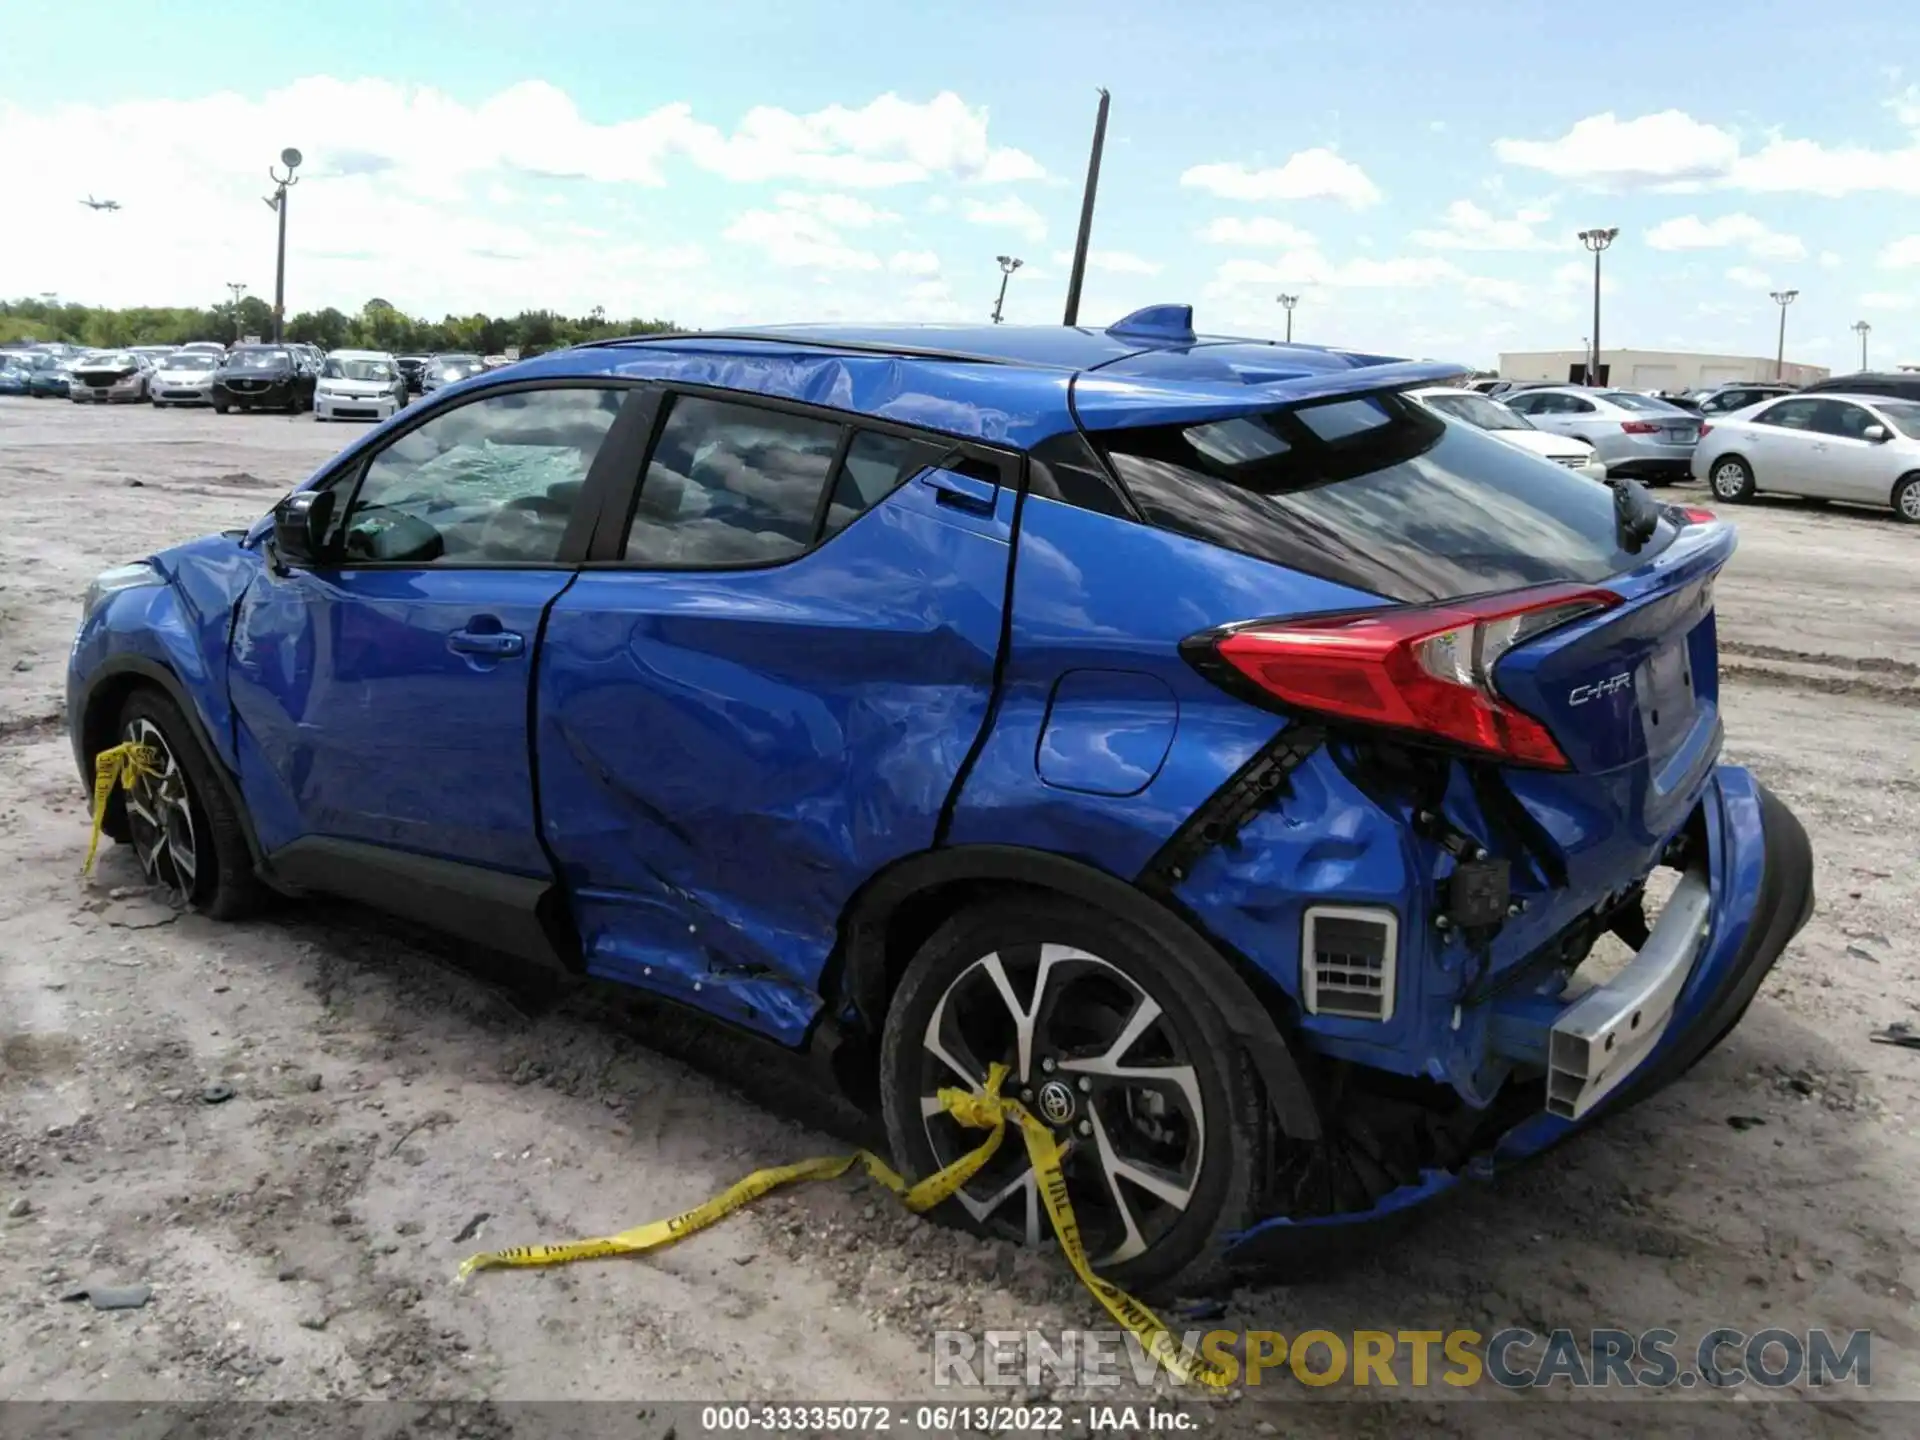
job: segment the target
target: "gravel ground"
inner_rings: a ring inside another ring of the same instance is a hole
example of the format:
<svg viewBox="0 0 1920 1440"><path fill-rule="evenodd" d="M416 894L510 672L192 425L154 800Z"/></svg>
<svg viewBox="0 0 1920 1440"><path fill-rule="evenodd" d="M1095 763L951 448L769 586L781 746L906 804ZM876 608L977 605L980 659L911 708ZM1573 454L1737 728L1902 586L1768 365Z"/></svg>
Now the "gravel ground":
<svg viewBox="0 0 1920 1440"><path fill-rule="evenodd" d="M469 956L355 909L314 903L231 927L173 914L147 898L129 855L109 845L92 880L79 877L86 821L59 715L65 656L85 581L103 566L257 516L347 437L306 417L231 417L0 399L0 863L13 878L0 903L0 1399L926 1398L931 1329L1089 1327L1099 1316L1058 1262L915 1222L853 1180L782 1195L677 1248L637 1261L451 1279L457 1260L476 1248L605 1232L678 1211L752 1168L869 1139L784 1056L594 990L543 1004ZM1920 1052L1867 1043L1867 1032L1920 1011L1913 837L1920 826L1920 533L1869 513L1765 502L1736 512L1743 544L1719 591L1730 757L1751 765L1798 810L1816 845L1820 907L1734 1036L1682 1083L1608 1127L1439 1208L1377 1258L1323 1284L1245 1288L1225 1298L1225 1324L1282 1329L1572 1327L1872 1328L1876 1393L1920 1399L1916 1242ZM1286 1413L1289 1433L1384 1433L1404 1422L1349 1403ZM57 1297L93 1277L153 1286L145 1309L100 1314ZM1556 1405L1555 1433L1616 1433L1608 1406ZM1210 1429L1273 1431L1257 1400L1206 1409ZM1845 1433L1912 1433L1897 1407L1869 1406L1848 1418ZM1464 1424L1463 1408L1437 1387L1414 1410L1441 1434Z"/></svg>

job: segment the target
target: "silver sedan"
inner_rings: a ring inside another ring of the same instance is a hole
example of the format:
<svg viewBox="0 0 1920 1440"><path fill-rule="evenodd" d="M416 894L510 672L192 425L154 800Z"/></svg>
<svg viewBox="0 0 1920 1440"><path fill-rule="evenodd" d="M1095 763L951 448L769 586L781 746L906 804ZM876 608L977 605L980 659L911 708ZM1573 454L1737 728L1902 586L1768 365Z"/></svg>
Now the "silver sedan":
<svg viewBox="0 0 1920 1440"><path fill-rule="evenodd" d="M1656 484L1687 479L1702 424L1698 416L1659 399L1629 391L1554 385L1500 397L1509 408L1526 416L1537 428L1586 440L1594 447L1595 458L1605 464L1609 478L1630 478Z"/></svg>
<svg viewBox="0 0 1920 1440"><path fill-rule="evenodd" d="M1888 507L1903 521L1920 524L1920 402L1873 396L1822 393L1790 396L1711 420L1694 456L1694 475L1707 481L1717 499L1744 502L1760 490Z"/></svg>
<svg viewBox="0 0 1920 1440"><path fill-rule="evenodd" d="M172 353L159 361L149 384L149 398L156 408L172 405L211 405L212 380L221 357L208 352L183 350Z"/></svg>

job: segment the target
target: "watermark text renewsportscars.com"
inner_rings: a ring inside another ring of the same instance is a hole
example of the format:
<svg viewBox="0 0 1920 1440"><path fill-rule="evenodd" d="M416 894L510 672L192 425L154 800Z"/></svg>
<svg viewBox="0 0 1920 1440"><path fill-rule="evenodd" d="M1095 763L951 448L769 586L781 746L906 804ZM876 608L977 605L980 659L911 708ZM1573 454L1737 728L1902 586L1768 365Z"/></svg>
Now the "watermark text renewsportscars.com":
<svg viewBox="0 0 1920 1440"><path fill-rule="evenodd" d="M1460 1388L1489 1385L1513 1391L1554 1387L1647 1390L1707 1387L1871 1386L1872 1332L1772 1328L1751 1332L1724 1326L1686 1337L1671 1329L1502 1330L1305 1330L1292 1334L1261 1330L1188 1330L1180 1338L1181 1349L1231 1373L1231 1384L1343 1386L1375 1390L1443 1385ZM935 1331L931 1379L936 1387L1097 1387L1151 1383L1161 1368L1133 1334L1118 1329L1060 1331Z"/></svg>

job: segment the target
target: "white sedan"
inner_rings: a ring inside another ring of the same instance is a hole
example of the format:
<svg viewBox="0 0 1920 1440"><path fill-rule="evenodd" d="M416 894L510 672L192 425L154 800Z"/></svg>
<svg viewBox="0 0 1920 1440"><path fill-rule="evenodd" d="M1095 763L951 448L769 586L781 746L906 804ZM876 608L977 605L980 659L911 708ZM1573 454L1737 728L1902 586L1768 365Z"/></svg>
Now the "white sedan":
<svg viewBox="0 0 1920 1440"><path fill-rule="evenodd" d="M1889 507L1904 521L1920 524L1920 402L1825 392L1779 399L1712 420L1704 429L1692 463L1694 477L1707 481L1716 497L1724 501L1744 501L1763 491Z"/></svg>
<svg viewBox="0 0 1920 1440"><path fill-rule="evenodd" d="M1606 466L1595 458L1594 447L1586 440L1542 430L1498 400L1472 390L1432 386L1413 392L1414 397L1443 416L1470 424L1508 442L1596 480L1606 480Z"/></svg>

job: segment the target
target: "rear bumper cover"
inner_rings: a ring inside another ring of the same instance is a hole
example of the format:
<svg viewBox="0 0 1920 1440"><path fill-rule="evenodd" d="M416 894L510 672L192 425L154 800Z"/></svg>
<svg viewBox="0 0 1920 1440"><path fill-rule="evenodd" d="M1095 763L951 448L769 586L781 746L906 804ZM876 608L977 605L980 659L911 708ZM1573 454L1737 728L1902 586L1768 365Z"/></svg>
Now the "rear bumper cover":
<svg viewBox="0 0 1920 1440"><path fill-rule="evenodd" d="M1417 1183L1387 1193L1368 1211L1302 1219L1275 1217L1257 1223L1231 1239L1228 1255L1235 1264L1255 1266L1294 1262L1318 1254L1335 1230L1357 1241L1356 1231L1389 1224L1468 1177L1488 1178L1501 1166L1540 1153L1583 1128L1660 1090L1690 1069L1737 1024L1781 953L1810 917L1814 903L1811 845L1795 815L1745 769L1722 765L1702 800L1708 845L1704 876L1710 887L1705 939L1692 963L1661 1036L1592 1108L1576 1119L1551 1114L1542 1106L1481 1145L1453 1170L1428 1169Z"/></svg>

